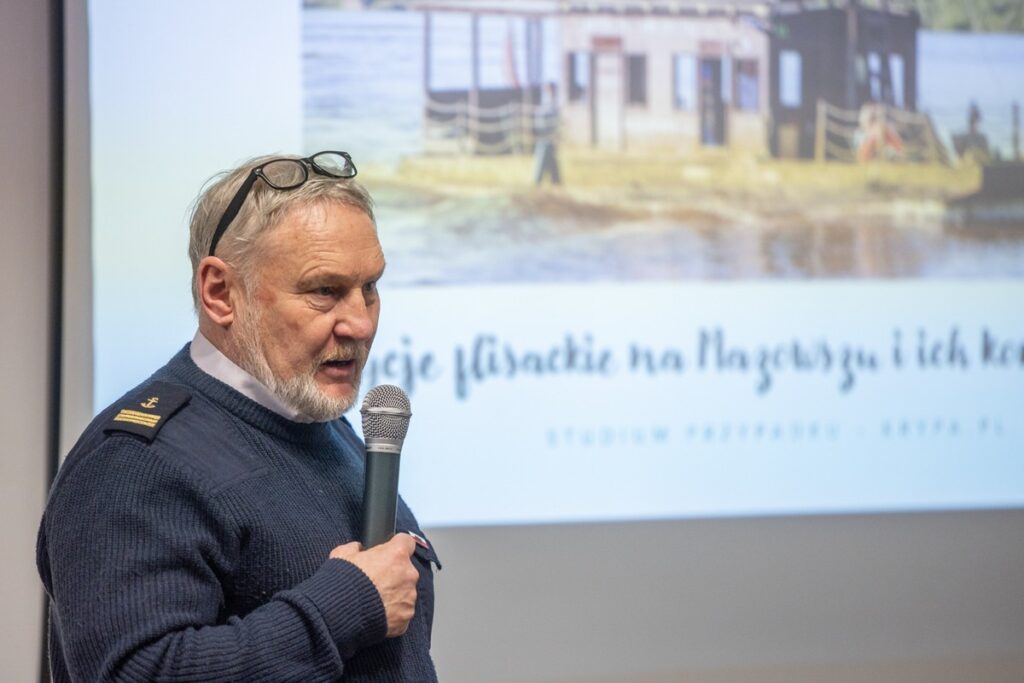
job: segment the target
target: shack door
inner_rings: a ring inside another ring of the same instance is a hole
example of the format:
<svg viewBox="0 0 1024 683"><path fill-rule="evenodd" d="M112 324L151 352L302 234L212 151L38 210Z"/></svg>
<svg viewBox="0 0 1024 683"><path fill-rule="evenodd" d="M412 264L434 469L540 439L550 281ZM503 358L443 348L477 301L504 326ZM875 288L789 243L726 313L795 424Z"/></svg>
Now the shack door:
<svg viewBox="0 0 1024 683"><path fill-rule="evenodd" d="M702 57L699 62L698 77L701 136L701 143L706 146L720 146L726 143L725 118L725 105L722 95L722 62L720 57Z"/></svg>
<svg viewBox="0 0 1024 683"><path fill-rule="evenodd" d="M624 61L621 38L616 36L595 36L593 42L594 66L593 70L592 131L595 147L612 151L620 151L623 146L623 140L625 84Z"/></svg>

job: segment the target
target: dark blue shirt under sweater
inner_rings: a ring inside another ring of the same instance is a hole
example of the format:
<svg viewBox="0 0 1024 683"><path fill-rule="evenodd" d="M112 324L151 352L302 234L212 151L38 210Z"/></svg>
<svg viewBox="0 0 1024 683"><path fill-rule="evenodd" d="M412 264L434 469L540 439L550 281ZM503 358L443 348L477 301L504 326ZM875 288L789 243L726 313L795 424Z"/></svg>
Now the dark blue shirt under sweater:
<svg viewBox="0 0 1024 683"><path fill-rule="evenodd" d="M95 418L71 452L54 483L40 529L37 552L38 569L50 598L50 662L54 681L437 681L429 652L434 601L431 548L419 547L413 560L420 572L416 613L404 637L387 639L384 606L370 579L351 563L327 557L334 547L358 539L364 469L362 447L347 422L295 424L256 403L200 370L190 359L187 346L149 380ZM144 397L155 381L174 386L189 401L161 423L153 439L119 430L113 418ZM409 509L399 502L398 527L423 535Z"/></svg>

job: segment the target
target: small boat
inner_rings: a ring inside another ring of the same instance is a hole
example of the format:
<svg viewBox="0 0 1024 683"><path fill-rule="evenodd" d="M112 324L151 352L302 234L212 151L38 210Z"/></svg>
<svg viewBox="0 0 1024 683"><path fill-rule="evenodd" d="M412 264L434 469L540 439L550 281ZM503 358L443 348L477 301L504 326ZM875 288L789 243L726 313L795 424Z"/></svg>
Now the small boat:
<svg viewBox="0 0 1024 683"><path fill-rule="evenodd" d="M947 202L947 222L957 226L969 226L979 224L1024 228L1024 162L1004 162L985 165L982 170L982 183L977 191L968 195L952 199Z"/></svg>

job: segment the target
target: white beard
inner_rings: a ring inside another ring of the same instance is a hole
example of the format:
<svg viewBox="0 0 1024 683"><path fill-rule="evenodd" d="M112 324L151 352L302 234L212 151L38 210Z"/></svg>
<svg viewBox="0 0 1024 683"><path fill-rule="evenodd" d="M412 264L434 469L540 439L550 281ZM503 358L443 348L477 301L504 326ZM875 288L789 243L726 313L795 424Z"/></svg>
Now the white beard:
<svg viewBox="0 0 1024 683"><path fill-rule="evenodd" d="M353 406L357 395L361 371L367 356L362 347L356 343L339 344L338 353L331 354L327 357L314 359L310 366L289 379L281 379L274 374L266 359L264 340L265 333L260 314L256 307L247 306L236 316L233 324L238 332L235 336L240 355L239 366L252 375L271 391L278 399L291 408L317 422L331 421L339 418ZM338 356L345 358L354 358L357 368L353 394L346 398L333 397L325 394L318 385L314 376L321 364Z"/></svg>

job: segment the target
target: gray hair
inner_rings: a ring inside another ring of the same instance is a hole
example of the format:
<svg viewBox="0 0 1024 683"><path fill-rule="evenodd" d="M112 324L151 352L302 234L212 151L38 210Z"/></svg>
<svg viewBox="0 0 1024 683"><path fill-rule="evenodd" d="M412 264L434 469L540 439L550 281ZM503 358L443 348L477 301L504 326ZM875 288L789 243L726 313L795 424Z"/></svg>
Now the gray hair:
<svg viewBox="0 0 1024 683"><path fill-rule="evenodd" d="M323 176L310 169L308 180L301 187L291 190L276 190L259 180L252 187L239 212L223 235L217 246L218 255L226 262L232 264L239 271L243 287L249 286L253 264L261 237L275 227L288 212L299 206L314 206L334 202L361 210L375 223L372 199L367 191L353 179L341 179ZM299 155L268 155L251 159L235 169L223 172L211 179L194 203L190 220L190 238L188 252L192 267L192 293L194 305L198 312L200 297L197 278L199 263L208 253L217 224L234 195L253 169L269 160L282 158L301 159Z"/></svg>

